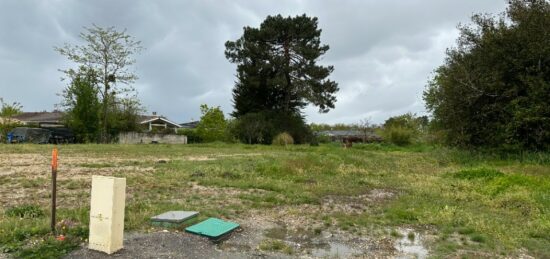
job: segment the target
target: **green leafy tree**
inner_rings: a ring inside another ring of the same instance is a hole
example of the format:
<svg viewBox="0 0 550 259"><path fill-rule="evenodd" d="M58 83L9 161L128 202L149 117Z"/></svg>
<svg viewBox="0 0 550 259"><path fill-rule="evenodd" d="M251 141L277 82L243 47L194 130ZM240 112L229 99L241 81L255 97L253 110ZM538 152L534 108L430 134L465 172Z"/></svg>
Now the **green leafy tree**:
<svg viewBox="0 0 550 259"><path fill-rule="evenodd" d="M265 112L251 113L245 114L236 120L233 130L233 135L243 143L252 144L272 144L273 138L279 134L285 132L293 137L294 143L299 144L306 143L312 139L312 134L310 128L306 125L302 116L298 114L288 114L264 111Z"/></svg>
<svg viewBox="0 0 550 259"><path fill-rule="evenodd" d="M237 82L233 91L233 99L235 111L231 114L237 118L250 112L275 111L286 113L297 113L309 103L318 106L321 112L326 112L333 107L336 100L335 94L338 90L337 83L327 78L333 70L333 66L321 66L316 63L329 49L329 45L322 45L320 39L321 31L317 26L317 18L312 18L305 15L293 17L284 17L279 15L267 17L259 28L245 27L242 37L235 41L229 41L225 43L226 48L225 55L230 62L237 64Z"/></svg>
<svg viewBox="0 0 550 259"><path fill-rule="evenodd" d="M550 2L542 0L511 0L504 16L473 15L473 25L461 26L458 46L448 50L445 64L436 69L435 74L424 93L427 108L433 113L434 127L444 132L444 137L447 143L455 145L473 147L480 146L546 150L550 149L550 104L548 100L550 93Z"/></svg>
<svg viewBox="0 0 550 259"><path fill-rule="evenodd" d="M72 129L76 136L78 142L93 142L98 141L100 126L100 114L101 106L98 95L99 94L99 90L97 86L97 79L94 70L87 70L84 66L70 84L62 93L63 99L62 105L66 108L66 114L65 121L68 127Z"/></svg>
<svg viewBox="0 0 550 259"><path fill-rule="evenodd" d="M233 135L242 142L248 144L266 144L271 143L271 139L273 135L273 128L272 123L269 119L267 114L264 112L257 113L251 112L241 116L236 120L235 125L233 129Z"/></svg>
<svg viewBox="0 0 550 259"><path fill-rule="evenodd" d="M12 117L21 113L22 111L22 106L21 104L17 102L9 103L5 102L3 98L0 98L1 109L0 110L0 117L9 122L13 122Z"/></svg>
<svg viewBox="0 0 550 259"><path fill-rule="evenodd" d="M100 114L102 113L102 104L100 100L100 88L98 85L95 70L84 67L81 67L79 71L72 80L70 85L63 90L62 94L63 100L61 104L66 110L65 122L70 129L74 130L78 142L94 142L99 141L106 142L102 137L101 127L102 123ZM119 132L138 131L138 120L139 114L143 109L135 96L122 96L118 97L113 95L110 97L108 111L110 115L107 123L109 127L106 133L112 140Z"/></svg>
<svg viewBox="0 0 550 259"><path fill-rule="evenodd" d="M145 111L136 95L128 95L116 98L111 101L112 105L110 105L110 113L113 115L110 118L109 125L111 125L108 132L110 136L117 136L118 133L123 132L138 131L140 130L139 123L139 114L145 112Z"/></svg>
<svg viewBox="0 0 550 259"><path fill-rule="evenodd" d="M429 120L427 116L418 116L412 113L408 113L400 115L391 117L386 120L383 125L383 134L385 140L397 145L407 145L424 139L427 132Z"/></svg>
<svg viewBox="0 0 550 259"><path fill-rule="evenodd" d="M85 45L71 45L66 43L63 47L55 47L55 50L72 61L93 71L96 78L97 83L100 87L100 99L102 106L101 115L101 123L102 141L107 141L109 129L113 126L110 123L118 121L118 119L112 117L110 111L114 111L113 106L120 105L115 102L118 99L125 99L118 97L133 93L135 90L129 85L137 79L137 75L130 71L129 67L136 62L132 55L139 53L143 49L140 45L140 41L136 41L124 31L118 31L113 27L102 28L94 24L92 27L85 27L85 32L80 33L80 38L85 41ZM72 69L61 70L70 78L75 78L79 71Z"/></svg>
<svg viewBox="0 0 550 259"><path fill-rule="evenodd" d="M10 131L15 127L19 126L19 123L13 119L13 116L20 114L22 112L22 108L21 104L17 102L9 103L5 102L3 98L0 98L0 102L1 106L0 111L0 140L2 140L7 134Z"/></svg>
<svg viewBox="0 0 550 259"><path fill-rule="evenodd" d="M227 122L223 113L219 106L217 107L209 107L205 104L202 104L200 107L202 115L196 129L197 134L204 142L223 141L227 139Z"/></svg>

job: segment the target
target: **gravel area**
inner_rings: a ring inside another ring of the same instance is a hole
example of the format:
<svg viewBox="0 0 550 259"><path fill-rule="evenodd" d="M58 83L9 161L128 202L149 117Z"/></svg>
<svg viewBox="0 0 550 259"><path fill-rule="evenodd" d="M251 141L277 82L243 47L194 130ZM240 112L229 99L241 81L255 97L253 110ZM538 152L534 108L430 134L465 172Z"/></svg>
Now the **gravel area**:
<svg viewBox="0 0 550 259"><path fill-rule="evenodd" d="M132 233L125 236L123 249L111 255L91 250L84 247L69 254L64 258L87 258L91 259L112 258L225 258L229 259L236 258L284 258L287 256L268 255L260 253L256 254L252 251L243 252L243 253L232 251L223 251L214 243L206 238L186 233L178 232L156 232L147 234L139 233Z"/></svg>

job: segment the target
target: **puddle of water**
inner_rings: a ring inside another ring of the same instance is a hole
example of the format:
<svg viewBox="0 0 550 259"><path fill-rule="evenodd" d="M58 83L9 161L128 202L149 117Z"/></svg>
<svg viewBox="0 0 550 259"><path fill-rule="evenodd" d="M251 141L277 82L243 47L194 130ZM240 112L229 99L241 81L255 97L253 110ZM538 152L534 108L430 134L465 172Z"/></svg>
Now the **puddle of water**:
<svg viewBox="0 0 550 259"><path fill-rule="evenodd" d="M327 247L325 248L316 248L312 250L312 254L314 257L329 258L347 258L352 256L356 254L361 254L359 253L361 252L354 248L349 246L342 243L338 243L334 242L335 243L329 243Z"/></svg>
<svg viewBox="0 0 550 259"><path fill-rule="evenodd" d="M420 259L427 258L428 254L427 248L422 244L423 238L421 234L411 229L399 229L398 232L403 236L396 241L394 245L397 250L399 255L398 258L418 258ZM414 236L409 236L410 232L414 234Z"/></svg>

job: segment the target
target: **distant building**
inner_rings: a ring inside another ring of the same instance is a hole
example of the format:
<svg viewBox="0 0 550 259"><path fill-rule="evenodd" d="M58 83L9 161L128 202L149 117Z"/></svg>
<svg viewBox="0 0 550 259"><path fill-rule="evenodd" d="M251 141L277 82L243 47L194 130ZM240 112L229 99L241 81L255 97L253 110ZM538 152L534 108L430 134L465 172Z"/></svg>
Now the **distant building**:
<svg viewBox="0 0 550 259"><path fill-rule="evenodd" d="M24 125L37 125L40 127L52 127L59 126L59 127L63 126L63 118L66 113L59 111L48 112L44 111L42 112L24 112L19 114L12 117L13 120Z"/></svg>
<svg viewBox="0 0 550 259"><path fill-rule="evenodd" d="M35 125L39 127L64 127L63 118L66 113L59 111L48 112L44 111L45 112L24 112L12 117L12 121L20 123L24 125ZM142 125L145 131L152 131L155 129L173 129L182 128L179 124L172 121L163 116L159 116L155 112L151 115L140 115L138 118L138 124Z"/></svg>
<svg viewBox="0 0 550 259"><path fill-rule="evenodd" d="M157 115L154 111L152 115L141 115L138 120L140 125L145 128L145 131L149 131L150 132L154 130L155 129L174 129L174 133L178 128L183 128L180 125L166 118L167 117Z"/></svg>
<svg viewBox="0 0 550 259"><path fill-rule="evenodd" d="M351 139L356 140L352 142L378 142L383 141L381 137L375 133L371 132L365 132L354 130L328 130L324 131L320 131L315 134L322 136L326 136L330 138L334 142L343 142L344 139Z"/></svg>
<svg viewBox="0 0 550 259"><path fill-rule="evenodd" d="M188 122L179 124L181 127L182 128L192 129L197 127L199 123L199 121L190 121L192 122Z"/></svg>

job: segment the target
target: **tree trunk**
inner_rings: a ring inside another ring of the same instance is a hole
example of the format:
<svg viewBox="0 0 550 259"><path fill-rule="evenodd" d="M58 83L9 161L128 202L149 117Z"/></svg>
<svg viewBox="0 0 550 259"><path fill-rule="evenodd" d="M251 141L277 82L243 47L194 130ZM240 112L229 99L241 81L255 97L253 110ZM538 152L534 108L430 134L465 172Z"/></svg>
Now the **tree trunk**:
<svg viewBox="0 0 550 259"><path fill-rule="evenodd" d="M107 122L108 102L109 98L108 94L109 90L109 78L107 72L108 74L108 60L105 54L104 55L104 69L103 80L104 84L103 105L103 124L102 131L101 142L106 143L107 143Z"/></svg>
<svg viewBox="0 0 550 259"><path fill-rule="evenodd" d="M291 93L291 87L290 68L290 61L289 46L289 42L286 38L283 45L286 64L285 63L286 66L284 70L286 82L285 93L284 92L285 97L284 104L284 111L288 113L290 109Z"/></svg>

